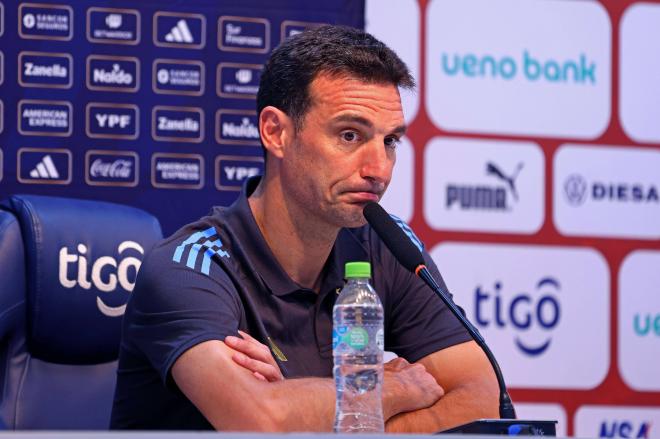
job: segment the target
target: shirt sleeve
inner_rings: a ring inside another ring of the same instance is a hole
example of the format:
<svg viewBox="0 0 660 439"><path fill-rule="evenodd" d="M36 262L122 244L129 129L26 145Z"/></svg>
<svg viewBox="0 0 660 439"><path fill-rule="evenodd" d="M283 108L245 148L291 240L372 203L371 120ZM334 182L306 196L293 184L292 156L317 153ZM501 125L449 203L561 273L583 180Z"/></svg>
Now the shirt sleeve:
<svg viewBox="0 0 660 439"><path fill-rule="evenodd" d="M386 288L388 293L380 297L385 297L385 349L413 362L442 349L471 340L470 335L437 295L419 278L404 268L379 239L377 244L383 276L379 288ZM427 252L423 251L426 264L436 281L447 291L446 286L437 267Z"/></svg>
<svg viewBox="0 0 660 439"><path fill-rule="evenodd" d="M171 255L160 249L148 255L140 270L137 281L126 311L123 339L144 357L158 373L165 384L170 385L169 373L173 364L182 353L199 343L210 340L223 340L228 335L235 335L238 329L241 315L241 309L236 290L228 276L217 265L214 278L171 261Z"/></svg>

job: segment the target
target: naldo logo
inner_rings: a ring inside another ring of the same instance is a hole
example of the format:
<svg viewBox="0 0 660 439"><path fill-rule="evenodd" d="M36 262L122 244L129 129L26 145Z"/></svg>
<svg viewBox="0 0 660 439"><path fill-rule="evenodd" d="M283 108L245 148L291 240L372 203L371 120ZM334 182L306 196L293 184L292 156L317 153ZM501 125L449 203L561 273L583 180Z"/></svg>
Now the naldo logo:
<svg viewBox="0 0 660 439"><path fill-rule="evenodd" d="M426 72L426 104L431 120L445 131L547 137L563 137L590 139L600 136L609 124L611 112L611 23L606 9L597 2L570 2L555 0L536 2L505 0L494 2L487 0L438 0L430 2L427 13ZM470 26L457 26L456 23L470 23Z"/></svg>
<svg viewBox="0 0 660 439"><path fill-rule="evenodd" d="M457 304L465 309L467 316L479 330L497 357L503 370L507 371L508 384L515 387L558 389L593 389L601 383L609 370L610 352L609 327L610 299L609 270L603 256L595 250L586 248L518 245L458 243L443 243L431 250L432 259L442 268L446 283ZM571 368L557 369L557 364L571 363Z"/></svg>

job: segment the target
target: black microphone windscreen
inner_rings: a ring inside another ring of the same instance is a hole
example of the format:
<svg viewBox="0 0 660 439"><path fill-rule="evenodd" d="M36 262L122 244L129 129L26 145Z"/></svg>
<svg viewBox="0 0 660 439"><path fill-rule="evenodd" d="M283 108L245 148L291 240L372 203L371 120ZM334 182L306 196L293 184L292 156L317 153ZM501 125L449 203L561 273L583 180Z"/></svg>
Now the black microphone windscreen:
<svg viewBox="0 0 660 439"><path fill-rule="evenodd" d="M398 261L407 269L414 273L418 266L425 264L422 254L400 227L394 221L386 211L378 203L369 203L363 208L363 213L365 218L381 239L390 250Z"/></svg>

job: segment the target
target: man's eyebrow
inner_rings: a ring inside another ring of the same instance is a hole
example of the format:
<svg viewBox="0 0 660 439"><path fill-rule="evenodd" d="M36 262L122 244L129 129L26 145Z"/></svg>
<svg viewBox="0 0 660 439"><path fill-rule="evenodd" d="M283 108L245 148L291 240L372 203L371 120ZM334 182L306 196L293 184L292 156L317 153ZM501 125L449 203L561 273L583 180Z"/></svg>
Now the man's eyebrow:
<svg viewBox="0 0 660 439"><path fill-rule="evenodd" d="M365 126L369 128L373 128L373 123L369 120L363 117L355 115L348 114L340 115L333 119L333 122L351 122L360 124ZM398 126L392 130L392 133L402 135L406 133L407 127L405 124Z"/></svg>

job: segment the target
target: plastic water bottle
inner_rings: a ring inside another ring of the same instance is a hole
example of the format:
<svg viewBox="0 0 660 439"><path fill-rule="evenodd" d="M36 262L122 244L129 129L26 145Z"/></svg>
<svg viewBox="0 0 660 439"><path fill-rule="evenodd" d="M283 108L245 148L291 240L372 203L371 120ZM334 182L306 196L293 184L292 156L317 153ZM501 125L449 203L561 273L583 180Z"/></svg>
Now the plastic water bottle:
<svg viewBox="0 0 660 439"><path fill-rule="evenodd" d="M383 378L383 352L384 348L383 309L380 299L369 283L371 268L369 262L351 262L346 264L345 271L346 284L340 293L333 310L333 349L334 365L333 372L336 391L336 402L334 431L339 433L358 432L384 432L384 423L381 398Z"/></svg>

